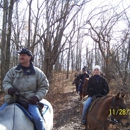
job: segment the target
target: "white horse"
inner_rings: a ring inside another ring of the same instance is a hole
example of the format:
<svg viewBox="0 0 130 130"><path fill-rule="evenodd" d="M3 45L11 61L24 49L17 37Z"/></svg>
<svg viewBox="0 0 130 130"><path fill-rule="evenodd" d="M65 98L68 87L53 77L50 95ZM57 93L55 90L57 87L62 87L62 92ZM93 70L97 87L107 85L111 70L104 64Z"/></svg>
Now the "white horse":
<svg viewBox="0 0 130 130"><path fill-rule="evenodd" d="M0 112L0 130L34 130L34 125L30 120L17 105L12 104L10 105L9 105L2 110ZM43 99L41 102L47 105L48 106L49 106L47 111L45 113L43 117L44 122L45 130L52 130L53 126L53 110L52 106L47 100Z"/></svg>

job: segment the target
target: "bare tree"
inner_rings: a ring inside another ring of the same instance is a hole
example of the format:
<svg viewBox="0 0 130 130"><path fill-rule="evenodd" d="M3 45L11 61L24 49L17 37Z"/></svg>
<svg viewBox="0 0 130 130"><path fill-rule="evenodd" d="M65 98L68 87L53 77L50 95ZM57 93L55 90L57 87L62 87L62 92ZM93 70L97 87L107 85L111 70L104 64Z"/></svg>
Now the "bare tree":
<svg viewBox="0 0 130 130"><path fill-rule="evenodd" d="M113 14L109 19L105 17L106 15L109 11L106 11L106 13L102 12L99 16L97 21L96 21L93 25L89 19L88 24L90 25L89 34L89 35L95 42L97 44L100 51L104 60L104 71L106 74L106 76L109 80L110 75L110 71L112 66L110 66L111 50L111 42L113 33L113 29L115 25L116 24L118 23L120 16L121 18L122 13L121 13L117 15L118 14ZM97 60L96 62L98 63ZM99 21L100 19L100 23ZM97 48L96 46L95 48ZM95 53L97 53L96 51ZM96 57L96 54L95 55Z"/></svg>
<svg viewBox="0 0 130 130"><path fill-rule="evenodd" d="M27 45L29 49L30 47L30 42L31 36L30 38L31 25L31 13L32 11L31 10L32 0L30 0L28 3L29 7L29 11L28 22L28 44ZM34 36L35 36L35 35L34 34Z"/></svg>
<svg viewBox="0 0 130 130"><path fill-rule="evenodd" d="M3 18L2 33L2 44L1 48L2 46L1 53L2 60L1 63L1 82L3 79L5 74L8 70L10 65L10 48L11 44L10 43L11 39L11 35L12 19L13 12L14 2L15 4L16 0L10 0L10 2L7 1L9 0L5 0L3 4Z"/></svg>
<svg viewBox="0 0 130 130"><path fill-rule="evenodd" d="M98 13L96 11L95 13L93 12L97 9L92 10L86 22L87 25L89 25L89 27L87 27L88 31L87 36L90 36L92 40L96 43L95 49L97 48L100 50L100 54L98 50L95 50L95 54L98 53L98 56L100 56L100 59L97 59L97 55L95 55L95 59L95 63L101 64L108 80L109 80L116 77L115 74L116 72L119 73L119 79L121 79L122 83L121 85L120 83L120 88L125 89L127 85L128 69L129 58L130 56L128 47L129 45L129 28L128 30L129 24L129 19L126 15L129 8L129 6L125 8L125 9L118 12L119 11L115 10L119 8L119 3L116 7L108 8L107 6L102 8L103 7L99 8ZM128 23L128 26L124 27L124 29L120 29L119 26L121 22L124 23ZM102 59L103 57L103 61ZM102 60L102 64L101 63Z"/></svg>
<svg viewBox="0 0 130 130"><path fill-rule="evenodd" d="M2 47L3 51L2 53L2 57L4 57L2 62L4 67L6 61L7 62L6 66L6 70L2 69L6 72L9 68L9 61L12 51L10 54L10 47L12 46L16 52L18 50L24 46L30 48L34 54L36 58L40 59L41 60L36 60L34 61L39 61L43 63L37 63L43 66L42 67L49 80L51 77L52 71L55 64L59 56L64 50L68 49L67 45L70 43L66 42L69 37L71 32L75 32L74 26L72 22L74 18L75 20L77 15L85 4L91 0L86 1L86 0L79 1L81 0L73 1L63 1L65 0L59 1L53 0L49 1L47 0L42 2L38 0L37 0L36 5L34 10L33 6L34 2L33 0L26 0L27 4L27 7L26 7L22 10L19 9L19 5L18 1L12 0L8 3L9 2L5 0L4 2L5 6L3 16L3 31L2 35L7 37L3 37L2 42ZM15 15L14 13L13 22L12 19L12 15L13 7L15 2L16 2ZM16 63L18 59L16 55ZM10 67L15 64L13 63ZM26 16L27 12L28 10L28 16L27 14ZM11 33L12 29L13 31L11 35ZM14 58L14 56L13 56L10 58ZM15 60L13 59L12 59L13 62ZM43 45L42 47L40 46ZM40 50L39 52L37 51ZM4 61L5 58L5 63Z"/></svg>
<svg viewBox="0 0 130 130"><path fill-rule="evenodd" d="M76 16L81 9L82 7L86 2L84 1L75 1L77 2L66 1L62 0L64 1L45 1L46 5L46 29L45 27L43 28L44 30L43 34L39 34L39 39L33 46L37 44L38 44L38 42L42 40L43 41L44 53L45 53L44 58L44 62L43 69L45 73L50 80L52 72L53 68L53 66L57 60L57 59L59 55L64 49L67 43L66 42L67 38L69 37L69 33L65 34L65 32L67 28L70 24L72 21ZM70 13L76 8L77 8L76 10L70 18L69 19ZM66 39L64 40L63 41L63 36Z"/></svg>
<svg viewBox="0 0 130 130"><path fill-rule="evenodd" d="M69 43L68 50L68 54L67 58L68 56L67 61L67 73L66 77L68 80L69 76L69 72L70 64L71 59L70 61L71 52L73 45L72 44L72 40L75 34L75 29L74 31L73 27L69 37L67 38Z"/></svg>
<svg viewBox="0 0 130 130"><path fill-rule="evenodd" d="M5 63L5 57L6 57L5 53L6 49L5 50L6 44L5 46L6 41L6 37L7 23L7 16L8 4L8 0L5 0L3 4L3 8L4 6L3 11L3 18L2 33L2 38L1 53L1 58L2 56L1 61L1 81L2 81L6 72L5 67L4 69Z"/></svg>

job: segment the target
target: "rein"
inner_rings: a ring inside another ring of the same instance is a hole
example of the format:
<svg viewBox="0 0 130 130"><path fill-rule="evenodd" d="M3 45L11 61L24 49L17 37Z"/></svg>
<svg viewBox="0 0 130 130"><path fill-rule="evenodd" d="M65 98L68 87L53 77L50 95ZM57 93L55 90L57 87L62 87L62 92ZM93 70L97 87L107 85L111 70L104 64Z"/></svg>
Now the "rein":
<svg viewBox="0 0 130 130"><path fill-rule="evenodd" d="M27 99L22 95L21 95L19 91L15 86L16 92L16 96L19 96L28 101L28 99Z"/></svg>
<svg viewBox="0 0 130 130"><path fill-rule="evenodd" d="M15 122L15 105L16 101L15 103L16 99L14 99L14 108L13 121L13 125L12 130L14 130ZM15 87L17 93L14 95L19 96L20 96L25 99L27 100L25 97L20 94L19 90Z"/></svg>
<svg viewBox="0 0 130 130"><path fill-rule="evenodd" d="M17 103L17 97L19 100L19 97L21 97L27 101L29 100L27 99L21 94L20 95L20 91L15 87L13 87L17 90L16 91L15 97L13 102L14 104L14 108L13 121L13 126L12 130L14 130L15 122L15 103ZM38 102L36 104L40 112L42 112L42 110L45 104ZM50 108L48 107L50 106L46 105L46 109L44 113L40 114L43 116L45 112ZM20 105L21 105L21 104L20 103ZM26 109L26 108L25 107L25 109Z"/></svg>
<svg viewBox="0 0 130 130"><path fill-rule="evenodd" d="M15 122L15 99L14 101L14 107L13 120L13 125L12 130L14 130Z"/></svg>

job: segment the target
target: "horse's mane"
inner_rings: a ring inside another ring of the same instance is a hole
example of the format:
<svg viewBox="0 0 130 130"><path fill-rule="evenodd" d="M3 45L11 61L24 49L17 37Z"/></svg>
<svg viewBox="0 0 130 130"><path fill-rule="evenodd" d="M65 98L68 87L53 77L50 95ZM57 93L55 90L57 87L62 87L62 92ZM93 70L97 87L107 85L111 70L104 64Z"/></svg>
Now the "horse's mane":
<svg viewBox="0 0 130 130"><path fill-rule="evenodd" d="M119 98L115 99L116 97L116 96L107 95L102 97L101 97L99 101L98 99L98 105L100 105L100 107L104 105L107 106L114 105L112 104L116 101L114 100L121 102L119 101L121 101L122 103L123 99L122 97L118 97Z"/></svg>

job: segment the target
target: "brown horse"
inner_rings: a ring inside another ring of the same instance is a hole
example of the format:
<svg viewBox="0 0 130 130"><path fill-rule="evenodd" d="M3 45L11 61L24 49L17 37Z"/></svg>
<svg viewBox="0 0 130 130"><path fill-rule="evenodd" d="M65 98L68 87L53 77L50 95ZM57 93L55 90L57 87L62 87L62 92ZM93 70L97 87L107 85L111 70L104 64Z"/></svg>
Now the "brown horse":
<svg viewBox="0 0 130 130"><path fill-rule="evenodd" d="M86 95L87 87L89 79L90 78L86 78L82 86L82 90L80 94L80 100L82 100Z"/></svg>
<svg viewBox="0 0 130 130"><path fill-rule="evenodd" d="M124 95L122 96L121 97L119 92L116 96L105 96L98 99L95 104L91 107L90 108L90 109L87 115L86 116L87 121L86 126L85 125L86 130L108 130L108 128L111 122L112 122L111 118L116 119L121 125L126 127L130 125L130 120L128 118L128 114L130 114L130 113L127 113L126 105L124 103Z"/></svg>
<svg viewBox="0 0 130 130"><path fill-rule="evenodd" d="M75 78L72 84L75 84L76 88L76 92L78 93L78 87L80 83L80 78L81 74L77 75L75 75Z"/></svg>

